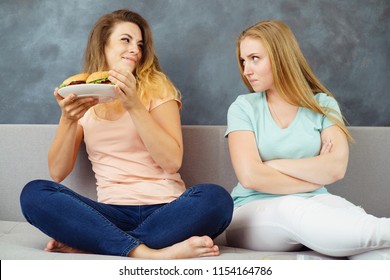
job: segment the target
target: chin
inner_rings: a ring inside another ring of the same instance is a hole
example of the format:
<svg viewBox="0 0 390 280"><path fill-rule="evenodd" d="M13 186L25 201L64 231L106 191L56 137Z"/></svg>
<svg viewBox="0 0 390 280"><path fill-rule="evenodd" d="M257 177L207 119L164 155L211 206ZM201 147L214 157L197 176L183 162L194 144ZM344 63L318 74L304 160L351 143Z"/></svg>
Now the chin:
<svg viewBox="0 0 390 280"><path fill-rule="evenodd" d="M256 92L262 92L265 90L263 89L258 87L254 87L252 86L253 91Z"/></svg>
<svg viewBox="0 0 390 280"><path fill-rule="evenodd" d="M133 73L135 69L136 68L134 64L131 64L127 62L125 63L122 62L115 65L115 66L126 71L129 71Z"/></svg>

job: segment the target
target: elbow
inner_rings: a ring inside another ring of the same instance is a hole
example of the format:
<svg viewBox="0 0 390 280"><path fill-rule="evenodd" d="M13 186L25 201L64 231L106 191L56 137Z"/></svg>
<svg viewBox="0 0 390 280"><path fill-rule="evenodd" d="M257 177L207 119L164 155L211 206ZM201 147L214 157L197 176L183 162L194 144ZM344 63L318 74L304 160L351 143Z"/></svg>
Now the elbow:
<svg viewBox="0 0 390 280"><path fill-rule="evenodd" d="M339 159L338 164L335 164L335 168L333 172L333 176L334 182L338 181L344 178L346 174L348 163L349 162L344 160L340 160Z"/></svg>
<svg viewBox="0 0 390 280"><path fill-rule="evenodd" d="M246 174L241 174L241 176L238 176L238 179L241 185L246 189L254 190L258 188L258 183L260 182L255 182L255 180L251 179L254 177L249 175L251 174L244 175Z"/></svg>
<svg viewBox="0 0 390 280"><path fill-rule="evenodd" d="M59 183L65 179L65 177L63 176L59 176L61 175L50 172L50 176L54 182Z"/></svg>
<svg viewBox="0 0 390 280"><path fill-rule="evenodd" d="M259 191L258 190L262 188L267 180L266 178L269 178L267 173L258 168L258 164L250 165L245 165L239 164L241 165L236 166L235 171L236 176L240 184L246 189L255 190Z"/></svg>
<svg viewBox="0 0 390 280"><path fill-rule="evenodd" d="M49 166L49 174L53 181L57 183L59 183L63 181L67 176L70 172L61 172L58 170L54 168L50 168Z"/></svg>
<svg viewBox="0 0 390 280"><path fill-rule="evenodd" d="M181 158L175 161L171 161L161 168L165 169L163 170L169 174L173 174L177 173L180 169L182 165L182 160Z"/></svg>
<svg viewBox="0 0 390 280"><path fill-rule="evenodd" d="M337 181L342 180L345 176L346 172L346 168L342 167L338 167L340 168L335 168L335 170L329 174L328 179L324 182L321 183L325 185L331 184Z"/></svg>
<svg viewBox="0 0 390 280"><path fill-rule="evenodd" d="M180 166L178 167L171 166L173 167L166 168L164 169L166 173L170 174L174 174L178 172L180 168Z"/></svg>
<svg viewBox="0 0 390 280"><path fill-rule="evenodd" d="M347 171L348 163L348 154L340 154L342 155L335 156L332 162L329 162L329 179L331 181L324 184L330 184L343 179L345 176Z"/></svg>
<svg viewBox="0 0 390 280"><path fill-rule="evenodd" d="M346 173L346 170L340 169L341 170L337 170L333 175L333 178L334 182L338 181L344 178Z"/></svg>
<svg viewBox="0 0 390 280"><path fill-rule="evenodd" d="M251 180L239 180L240 184L246 189L255 190L255 186Z"/></svg>

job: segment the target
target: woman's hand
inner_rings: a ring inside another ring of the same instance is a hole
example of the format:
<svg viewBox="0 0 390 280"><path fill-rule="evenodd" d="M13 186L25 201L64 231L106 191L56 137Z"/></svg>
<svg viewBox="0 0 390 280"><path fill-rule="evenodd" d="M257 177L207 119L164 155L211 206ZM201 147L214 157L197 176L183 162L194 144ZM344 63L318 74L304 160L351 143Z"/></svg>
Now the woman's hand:
<svg viewBox="0 0 390 280"><path fill-rule="evenodd" d="M129 113L136 128L139 135L154 161L163 169L169 173L176 173L181 166L183 154L183 148L179 108L176 100L171 100L163 103L150 111L143 105L137 94L137 80L130 71L114 68L109 71L109 80L115 84L116 94L121 101L123 106Z"/></svg>
<svg viewBox="0 0 390 280"><path fill-rule="evenodd" d="M330 139L328 140L324 140L322 143L321 152L320 150L320 155L324 155L330 153L330 152L332 148L332 143Z"/></svg>
<svg viewBox="0 0 390 280"><path fill-rule="evenodd" d="M115 87L115 91L118 97L122 102L123 107L127 110L130 110L136 106L141 104L141 103L137 94L137 81L131 71L119 69L120 68L115 68L109 71L109 80L116 85Z"/></svg>
<svg viewBox="0 0 390 280"><path fill-rule="evenodd" d="M54 91L54 95L57 101L57 102L61 109L63 118L69 120L73 122L78 121L85 113L88 109L97 104L99 100L93 97L84 97L78 98L75 94L71 94L64 98L58 93L58 87Z"/></svg>

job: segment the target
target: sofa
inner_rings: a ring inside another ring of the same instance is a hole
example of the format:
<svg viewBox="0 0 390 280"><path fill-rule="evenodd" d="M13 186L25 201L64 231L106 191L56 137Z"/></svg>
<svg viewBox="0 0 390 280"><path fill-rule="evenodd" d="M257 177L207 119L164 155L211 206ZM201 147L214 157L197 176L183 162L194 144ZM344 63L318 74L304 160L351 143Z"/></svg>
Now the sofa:
<svg viewBox="0 0 390 280"><path fill-rule="evenodd" d="M121 257L89 254L46 253L43 249L50 238L26 222L21 212L19 201L19 195L24 185L29 181L35 179L50 179L47 164L47 153L56 131L57 125L26 125L0 124L0 260L38 260L55 259L64 260L69 259L73 260L84 259L91 260L108 259L125 259ZM363 207L368 213L381 217L390 216L390 150L387 146L390 142L390 127L349 127L356 143L351 144L349 168L344 179L329 186L328 190L333 193L344 197L354 203ZM187 186L194 185L198 183L214 183L223 186L230 192L236 184L237 180L231 165L226 139L224 138L225 126L189 126L183 126L184 150L184 158L182 167L180 172ZM214 241L220 246L220 256L208 258L225 260L240 259L254 260L265 259L333 259L305 248L297 252L270 252L254 251L237 248L227 247L223 234ZM63 184L86 196L96 199L95 180L86 154L85 147L82 146L74 169L70 175L64 180Z"/></svg>

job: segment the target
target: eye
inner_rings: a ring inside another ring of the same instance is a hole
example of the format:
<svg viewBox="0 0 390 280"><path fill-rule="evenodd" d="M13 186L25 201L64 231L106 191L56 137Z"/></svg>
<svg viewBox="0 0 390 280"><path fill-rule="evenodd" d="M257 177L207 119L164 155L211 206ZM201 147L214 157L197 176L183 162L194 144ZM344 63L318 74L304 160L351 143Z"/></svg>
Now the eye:
<svg viewBox="0 0 390 280"><path fill-rule="evenodd" d="M240 61L240 65L245 66L245 60L243 59L238 60Z"/></svg>
<svg viewBox="0 0 390 280"><path fill-rule="evenodd" d="M123 41L127 43L131 42L129 41L131 40L127 37L123 37L122 39L121 37L121 41Z"/></svg>
<svg viewBox="0 0 390 280"><path fill-rule="evenodd" d="M252 61L256 61L260 59L258 56L253 56L251 57Z"/></svg>

